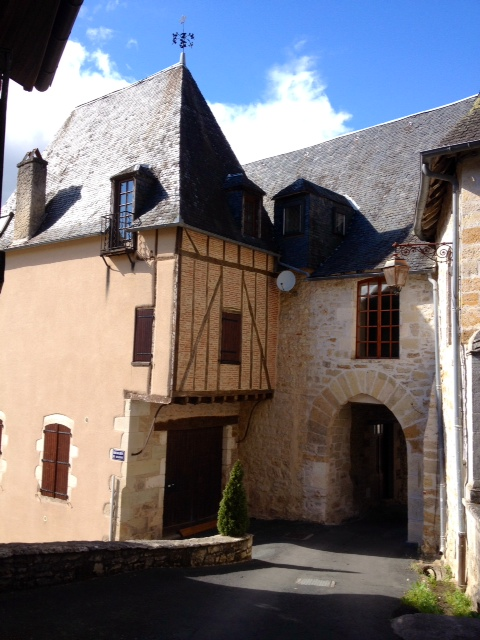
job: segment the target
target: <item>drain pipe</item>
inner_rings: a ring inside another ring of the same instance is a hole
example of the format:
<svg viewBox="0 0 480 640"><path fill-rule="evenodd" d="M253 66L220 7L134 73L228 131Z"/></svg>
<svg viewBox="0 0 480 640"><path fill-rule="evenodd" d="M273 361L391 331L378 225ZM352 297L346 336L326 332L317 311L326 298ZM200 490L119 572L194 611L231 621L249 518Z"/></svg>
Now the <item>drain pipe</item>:
<svg viewBox="0 0 480 640"><path fill-rule="evenodd" d="M446 524L446 496L445 463L444 428L443 413L443 405L440 363L439 328L438 299L438 281L429 275L427 280L432 284L433 293L434 325L435 374L436 398L437 422L438 456L439 464L439 492L440 514L440 544L439 551L442 556L445 552Z"/></svg>
<svg viewBox="0 0 480 640"><path fill-rule="evenodd" d="M454 451L457 497L457 580L460 588L464 589L466 585L466 533L465 516L463 502L463 474L462 461L463 441L462 418L460 391L461 387L460 382L461 366L460 357L459 306L459 184L456 175L440 174L432 172L424 162L421 171L428 177L449 182L452 186L452 215L453 223L452 262L452 288L451 313L453 362L453 405L455 437L454 442Z"/></svg>

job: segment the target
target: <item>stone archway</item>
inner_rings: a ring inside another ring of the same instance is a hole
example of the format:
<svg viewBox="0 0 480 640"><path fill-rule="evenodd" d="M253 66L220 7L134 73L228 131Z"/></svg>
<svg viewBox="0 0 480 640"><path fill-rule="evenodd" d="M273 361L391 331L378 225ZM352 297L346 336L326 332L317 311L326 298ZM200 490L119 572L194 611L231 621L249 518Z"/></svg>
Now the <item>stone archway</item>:
<svg viewBox="0 0 480 640"><path fill-rule="evenodd" d="M339 521L348 516L347 496L352 494L352 480L339 458L350 452L351 401L368 401L383 405L393 414L401 427L407 446L408 486L408 541L421 543L423 538L423 494L424 478L423 455L423 439L427 418L425 411L419 406L415 397L393 377L382 372L360 369L345 372L332 381L313 402L308 423L305 446L305 511L316 508L316 517L321 521Z"/></svg>

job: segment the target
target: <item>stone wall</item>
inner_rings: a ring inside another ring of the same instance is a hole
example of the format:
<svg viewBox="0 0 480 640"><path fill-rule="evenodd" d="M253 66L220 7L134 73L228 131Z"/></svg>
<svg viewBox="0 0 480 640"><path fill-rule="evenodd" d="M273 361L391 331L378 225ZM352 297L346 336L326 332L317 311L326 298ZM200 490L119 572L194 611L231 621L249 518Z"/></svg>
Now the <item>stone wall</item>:
<svg viewBox="0 0 480 640"><path fill-rule="evenodd" d="M173 541L75 542L32 544L23 544L13 543L0 546L0 591L16 590L69 582L137 570L162 567L195 567L230 564L250 560L252 556L252 536L248 535L241 538L233 538L217 535L211 537Z"/></svg>
<svg viewBox="0 0 480 640"><path fill-rule="evenodd" d="M259 405L254 414L246 440L240 445L239 456L244 463L251 513L253 517L300 519L332 523L357 514L348 511L344 493L351 491L350 460L346 453L351 424L350 402L370 402L382 404L392 412L403 431L407 445L409 541L434 545L438 531L438 514L436 462L436 414L434 396L434 347L432 289L425 275L411 274L407 285L400 295L401 330L400 335L400 357L396 359L356 359L355 351L357 279L307 282L300 280L292 291L281 295L280 336L278 355L277 387L274 398ZM424 466L424 452L429 456L428 468Z"/></svg>

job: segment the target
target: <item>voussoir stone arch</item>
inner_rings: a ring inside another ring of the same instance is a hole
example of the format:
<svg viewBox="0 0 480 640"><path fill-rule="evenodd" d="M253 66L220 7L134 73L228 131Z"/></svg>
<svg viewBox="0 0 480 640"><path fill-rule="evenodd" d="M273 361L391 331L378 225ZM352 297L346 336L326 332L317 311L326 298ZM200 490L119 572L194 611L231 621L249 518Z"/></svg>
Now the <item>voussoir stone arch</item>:
<svg viewBox="0 0 480 640"><path fill-rule="evenodd" d="M361 369L344 372L330 382L328 388L324 388L314 401L311 409L308 433L316 434L329 429L336 418L341 408L353 398L359 395L368 395L387 407L393 413L400 424L407 440L411 442L422 437L426 419L426 413L419 405L415 396L392 376L380 371L365 370Z"/></svg>

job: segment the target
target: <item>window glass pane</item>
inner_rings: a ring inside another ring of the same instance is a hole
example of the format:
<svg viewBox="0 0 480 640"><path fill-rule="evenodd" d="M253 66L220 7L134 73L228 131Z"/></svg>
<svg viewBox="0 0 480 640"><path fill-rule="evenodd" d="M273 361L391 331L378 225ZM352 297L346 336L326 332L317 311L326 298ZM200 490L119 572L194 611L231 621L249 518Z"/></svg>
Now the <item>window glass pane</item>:
<svg viewBox="0 0 480 640"><path fill-rule="evenodd" d="M399 296L392 294L389 288L379 278L358 284L357 313L357 357L382 358L398 357L399 351ZM362 345L367 340L367 345Z"/></svg>

